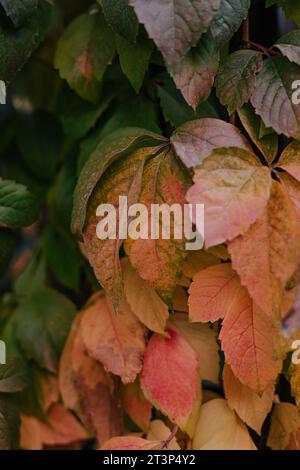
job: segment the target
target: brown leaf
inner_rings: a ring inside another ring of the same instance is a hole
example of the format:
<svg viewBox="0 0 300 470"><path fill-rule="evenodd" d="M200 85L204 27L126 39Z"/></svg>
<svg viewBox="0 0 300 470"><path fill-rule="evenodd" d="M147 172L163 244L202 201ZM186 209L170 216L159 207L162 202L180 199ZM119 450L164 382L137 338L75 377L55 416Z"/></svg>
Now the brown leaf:
<svg viewBox="0 0 300 470"><path fill-rule="evenodd" d="M297 408L293 405L289 403L276 403L272 414L271 421L271 425L268 438L267 445L273 450L284 450L288 446L290 439L292 435L300 426L300 421L298 412Z"/></svg>

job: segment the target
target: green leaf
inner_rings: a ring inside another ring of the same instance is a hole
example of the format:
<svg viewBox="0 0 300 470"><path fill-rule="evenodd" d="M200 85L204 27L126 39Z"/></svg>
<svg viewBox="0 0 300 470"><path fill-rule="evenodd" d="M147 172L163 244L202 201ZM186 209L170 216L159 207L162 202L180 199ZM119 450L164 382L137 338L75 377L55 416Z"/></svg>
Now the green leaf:
<svg viewBox="0 0 300 470"><path fill-rule="evenodd" d="M164 118L167 122L170 122L175 128L186 122L200 118L208 117L217 118L219 117L218 113L210 101L204 102L199 105L196 111L193 110L183 98L182 94L177 90L170 78L163 78L157 86L157 93L160 100L160 104L163 112Z"/></svg>
<svg viewBox="0 0 300 470"><path fill-rule="evenodd" d="M192 46L196 45L202 34L207 28L217 11L220 4L220 0L166 0L162 1L152 0L130 0L129 2L134 8L139 20L145 27L149 35L154 41L168 64L174 64L181 60L183 56L187 53Z"/></svg>
<svg viewBox="0 0 300 470"><path fill-rule="evenodd" d="M149 65L149 61L153 50L153 44L146 35L143 29L141 29L137 43L133 45L129 42L120 36L116 36L116 45L122 70L129 80L136 92L138 93L143 83L144 77Z"/></svg>
<svg viewBox="0 0 300 470"><path fill-rule="evenodd" d="M97 121L107 109L113 98L115 93L108 91L100 100L97 104L90 103L82 99L67 86L63 88L58 101L56 112L61 121L65 135L73 141L77 140L85 136L95 125Z"/></svg>
<svg viewBox="0 0 300 470"><path fill-rule="evenodd" d="M19 410L14 399L11 396L1 395L0 398L0 450L8 450L17 449L19 444L19 431L20 425L19 414Z"/></svg>
<svg viewBox="0 0 300 470"><path fill-rule="evenodd" d="M0 393L13 393L21 391L27 385L26 375L23 368L21 363L16 359L11 359L5 364L0 366Z"/></svg>
<svg viewBox="0 0 300 470"><path fill-rule="evenodd" d="M267 162L271 164L277 155L278 151L278 137L271 128L268 133L263 135L262 130L263 123L259 116L256 115L253 108L250 103L246 103L242 108L238 110L238 114L241 121L245 129L252 140L264 156Z"/></svg>
<svg viewBox="0 0 300 470"><path fill-rule="evenodd" d="M16 183L12 181L0 179L0 226L5 227L16 228L30 225L38 218L38 203L36 198L29 192L25 186Z"/></svg>
<svg viewBox="0 0 300 470"><path fill-rule="evenodd" d="M45 284L46 280L46 267L45 260L40 251L39 250L34 253L29 262L24 270L19 276L16 281L14 285L14 289L17 294L23 296L35 291L39 289Z"/></svg>
<svg viewBox="0 0 300 470"><path fill-rule="evenodd" d="M144 141L150 140L159 141L164 140L164 138L149 131L136 128L125 128L111 134L101 142L94 151L85 165L80 175L74 194L74 202L72 216L72 232L81 238L86 217L87 205L94 188L105 171L110 165L132 147Z"/></svg>
<svg viewBox="0 0 300 470"><path fill-rule="evenodd" d="M6 104L6 85L4 81L0 80L0 105L2 105Z"/></svg>
<svg viewBox="0 0 300 470"><path fill-rule="evenodd" d="M296 30L288 33L283 36L275 43L274 47L280 50L283 55L287 57L290 61L300 65L300 30Z"/></svg>
<svg viewBox="0 0 300 470"><path fill-rule="evenodd" d="M28 20L20 29L16 30L10 25L0 21L0 79L7 81L10 81L15 75L24 65L28 60L33 52L44 38L47 30L52 8L48 2L40 1L37 9L33 11Z"/></svg>
<svg viewBox="0 0 300 470"><path fill-rule="evenodd" d="M38 5L38 0L0 0L0 3L4 9L6 13L11 19L15 27L19 27L23 25L32 14Z"/></svg>
<svg viewBox="0 0 300 470"><path fill-rule="evenodd" d="M263 120L267 127L271 127L279 134L284 134L289 137L300 138L300 106L292 103L292 96L293 92L292 83L299 79L300 69L298 65L291 63L286 57L274 57L265 60L263 69L258 76L256 87L251 99L252 105Z"/></svg>
<svg viewBox="0 0 300 470"><path fill-rule="evenodd" d="M98 2L102 4L102 9L106 20L109 25L113 30L116 33L132 43L134 43L136 40L138 32L138 21L134 12L133 8L128 4L128 0L113 0L115 1L107 0L98 0Z"/></svg>
<svg viewBox="0 0 300 470"><path fill-rule="evenodd" d="M73 303L57 291L47 287L42 287L37 291L30 293L21 300L16 310L17 322L17 337L28 359L34 359L41 367L53 372L57 372L60 356L73 319L75 315L75 307Z"/></svg>
<svg viewBox="0 0 300 470"><path fill-rule="evenodd" d="M242 22L248 15L248 11L250 7L251 0L221 0L220 7L212 22L210 27L217 47L222 47L231 39L234 34L239 28Z"/></svg>
<svg viewBox="0 0 300 470"><path fill-rule="evenodd" d="M62 145L62 133L60 125L54 117L44 111L37 111L29 114L22 114L18 117L17 128L17 141L21 156L26 165L35 177L45 182L49 182L53 177L57 167Z"/></svg>
<svg viewBox="0 0 300 470"><path fill-rule="evenodd" d="M10 230L8 230L1 228L0 231L0 275L5 272L14 253L15 248L16 244L16 238L14 232Z"/></svg>
<svg viewBox="0 0 300 470"><path fill-rule="evenodd" d="M168 70L172 77L177 87L181 92L188 104L195 110L201 102L205 101L209 97L219 65L219 51L216 49L214 41L210 32L204 34L196 47L192 48L186 56L177 64L169 66Z"/></svg>
<svg viewBox="0 0 300 470"><path fill-rule="evenodd" d="M100 82L107 67L112 62L115 52L114 35L106 24L103 14L94 8L90 12L77 17L67 28L59 40L55 56L54 65L59 71L61 77L67 80L70 86L84 99L94 102L98 101L101 93L101 87Z"/></svg>
<svg viewBox="0 0 300 470"><path fill-rule="evenodd" d="M263 58L261 53L249 50L240 50L230 54L217 75L216 84L216 90L218 98L223 105L228 107L229 116L238 109L239 109L247 102L248 102L254 90L256 82L256 76L261 70L263 66Z"/></svg>
<svg viewBox="0 0 300 470"><path fill-rule="evenodd" d="M53 227L50 226L47 230L44 240L45 256L46 254L47 263L52 273L60 284L69 288L77 292L79 287L81 258L73 238L67 234L60 232Z"/></svg>

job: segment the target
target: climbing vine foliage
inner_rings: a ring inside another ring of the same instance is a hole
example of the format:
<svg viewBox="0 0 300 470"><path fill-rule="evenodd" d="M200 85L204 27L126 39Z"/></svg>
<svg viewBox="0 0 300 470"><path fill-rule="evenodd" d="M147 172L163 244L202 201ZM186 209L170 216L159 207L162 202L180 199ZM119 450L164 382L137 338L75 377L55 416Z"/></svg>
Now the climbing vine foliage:
<svg viewBox="0 0 300 470"><path fill-rule="evenodd" d="M295 0L160 0L0 0L0 363L0 449L195 449L271 450L300 449L300 359L295 345L300 344L300 28L300 7ZM204 207L204 245L188 251L185 239L162 237L113 237L102 239L97 236L98 206L104 203L118 209L122 196L131 204ZM259 41L253 18L261 14L274 23L279 14L289 20L289 30Z"/></svg>

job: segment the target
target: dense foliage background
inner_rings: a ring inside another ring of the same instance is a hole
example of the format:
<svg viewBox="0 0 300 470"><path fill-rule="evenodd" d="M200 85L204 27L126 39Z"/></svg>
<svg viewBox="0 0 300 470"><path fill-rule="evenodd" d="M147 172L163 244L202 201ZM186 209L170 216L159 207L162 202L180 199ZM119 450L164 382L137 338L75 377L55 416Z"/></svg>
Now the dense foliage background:
<svg viewBox="0 0 300 470"><path fill-rule="evenodd" d="M293 102L300 73L300 6L293 0L161 0L0 0L0 93L7 89L6 105L0 105L0 340L5 342L7 363L0 366L0 448L38 449L49 448L228 449L300 449L300 368L291 361L293 340L300 339L298 272L300 256L300 105ZM181 241L102 241L96 238L96 208L101 201L117 205L119 195L127 195L132 202L182 204L187 201L205 204L205 249L187 253Z"/></svg>

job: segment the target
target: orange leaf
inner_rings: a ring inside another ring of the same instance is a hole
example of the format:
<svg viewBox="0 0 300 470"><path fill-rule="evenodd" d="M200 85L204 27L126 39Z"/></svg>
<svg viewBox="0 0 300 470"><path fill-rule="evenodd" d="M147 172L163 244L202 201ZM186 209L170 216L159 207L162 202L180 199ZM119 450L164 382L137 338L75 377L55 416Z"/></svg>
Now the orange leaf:
<svg viewBox="0 0 300 470"><path fill-rule="evenodd" d="M272 385L268 386L261 396L240 382L233 373L229 365L225 364L223 372L223 381L226 399L227 398L229 407L235 411L241 419L245 423L259 434L261 433L261 428L266 417L271 410L274 396L274 386Z"/></svg>
<svg viewBox="0 0 300 470"><path fill-rule="evenodd" d="M205 322L209 321L213 322L225 316L230 310L233 298L239 290L240 282L237 275L232 269L231 264L219 264L200 271L194 277L189 290L189 316L192 322Z"/></svg>
<svg viewBox="0 0 300 470"><path fill-rule="evenodd" d="M155 420L151 421L149 430L147 434L147 439L154 441L153 440L167 441L171 433L171 431L165 424L162 420L156 419L158 420ZM168 447L169 450L180 450L180 448L177 442L176 437L174 437L169 444Z"/></svg>
<svg viewBox="0 0 300 470"><path fill-rule="evenodd" d="M283 169L297 180L300 181L300 157L299 159L300 151L300 142L294 141L286 147L281 156L277 164L279 168Z"/></svg>
<svg viewBox="0 0 300 470"><path fill-rule="evenodd" d="M179 335L174 329L168 328L169 338L165 338L155 334L151 338L148 345L144 360L144 365L141 377L141 385L147 399L157 408L158 408L183 430L192 436L194 431L201 401L200 379L198 371L198 360L195 352L182 336Z"/></svg>
<svg viewBox="0 0 300 470"><path fill-rule="evenodd" d="M124 291L126 299L133 313L137 316L139 320L151 330L158 333L165 334L165 327L167 319L169 316L169 311L167 306L158 295L152 285L142 279L131 266L128 260L123 263L124 269Z"/></svg>
<svg viewBox="0 0 300 470"><path fill-rule="evenodd" d="M105 369L110 372L121 377L123 383L133 382L140 371L142 367L142 360L145 349L145 338L146 330L132 312L124 299L121 304L117 315L115 312L112 304L110 301L99 294L89 306L85 310L81 323L81 329L84 342L89 354L95 359L103 364Z"/></svg>
<svg viewBox="0 0 300 470"><path fill-rule="evenodd" d="M276 181L272 182L270 201L262 216L250 228L246 234L238 237L227 245L231 255L233 268L237 271L241 279L241 283L246 286L255 303L268 315L276 314L280 317L280 310L285 288L299 266L300 252L300 226L293 206L287 193L282 185Z"/></svg>
<svg viewBox="0 0 300 470"><path fill-rule="evenodd" d="M298 411L295 405L288 403L280 403L276 404L272 413L271 420L271 425L268 438L267 445L273 450L283 450L287 447L294 432L296 432L300 426L300 420Z"/></svg>
<svg viewBox="0 0 300 470"><path fill-rule="evenodd" d="M196 450L257 450L246 427L233 411L228 406L226 400L222 399L215 399L207 402L201 408L195 434L192 443L192 448Z"/></svg>

